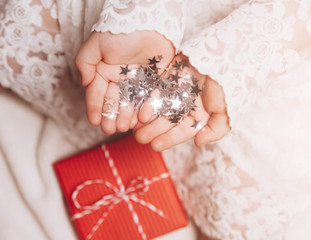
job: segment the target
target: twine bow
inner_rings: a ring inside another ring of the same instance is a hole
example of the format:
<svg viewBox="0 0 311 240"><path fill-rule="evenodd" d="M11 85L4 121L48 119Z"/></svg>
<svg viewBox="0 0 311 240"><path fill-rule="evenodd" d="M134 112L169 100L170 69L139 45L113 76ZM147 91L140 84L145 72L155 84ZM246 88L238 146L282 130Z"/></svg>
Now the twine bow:
<svg viewBox="0 0 311 240"><path fill-rule="evenodd" d="M90 240L94 234L98 229L108 215L111 210L118 204L123 201L125 201L132 216L134 222L143 240L147 239L146 235L140 222L137 214L133 207L132 202L137 203L147 208L162 217L165 217L163 212L150 203L136 197L144 194L149 190L151 184L158 181L168 177L169 175L168 173L164 173L151 179L147 179L140 176L132 180L126 189L112 159L108 150L104 144L102 148L109 165L116 180L118 187L116 187L108 181L101 179L88 180L77 186L72 195L72 200L75 207L82 211L73 215L73 219L77 219L82 218L86 215L91 214L104 206L108 206L86 237L87 240ZM89 205L81 205L77 199L79 194L81 190L90 185L94 185L96 184L100 184L104 185L113 191L113 193L104 196L99 200Z"/></svg>

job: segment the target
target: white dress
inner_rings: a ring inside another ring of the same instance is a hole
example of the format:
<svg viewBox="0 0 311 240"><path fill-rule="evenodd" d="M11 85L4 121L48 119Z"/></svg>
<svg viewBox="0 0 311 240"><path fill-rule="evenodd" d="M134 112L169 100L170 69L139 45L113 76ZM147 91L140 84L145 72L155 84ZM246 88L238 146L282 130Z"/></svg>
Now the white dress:
<svg viewBox="0 0 311 240"><path fill-rule="evenodd" d="M223 86L232 130L223 140L198 149L190 141L175 147L163 153L185 208L198 226L209 237L225 240L266 240L311 239L311 125L311 2L307 0L272 0L234 1L224 0L198 1L166 0L157 1L141 0L109 0L105 1L59 0L9 0L3 2L0 31L0 84L11 89L64 128L64 135L83 148L90 146L101 138L100 130L89 127L85 117L83 91L80 87L78 73L74 66L74 58L78 49L91 32L91 28L97 31L110 31L114 33L127 33L137 30L156 30L173 42L175 47L189 57L191 64L203 74L208 75Z"/></svg>

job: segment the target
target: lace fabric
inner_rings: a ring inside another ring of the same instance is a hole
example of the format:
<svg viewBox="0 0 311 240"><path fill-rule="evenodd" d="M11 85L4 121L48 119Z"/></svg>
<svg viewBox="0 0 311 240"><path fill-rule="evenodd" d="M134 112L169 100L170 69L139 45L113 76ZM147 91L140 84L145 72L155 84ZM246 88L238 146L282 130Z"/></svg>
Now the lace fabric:
<svg viewBox="0 0 311 240"><path fill-rule="evenodd" d="M197 35L203 29L216 23L224 18L243 3L244 3L248 0L227 0L215 1L198 0L194 1L183 1L186 6L186 22L185 33L183 37L182 42L186 41Z"/></svg>
<svg viewBox="0 0 311 240"><path fill-rule="evenodd" d="M87 121L84 108L85 104L83 99L84 91L72 76L68 63L74 64L73 57L67 62L67 55L64 48L62 36L59 28L57 2L45 0L40 1L32 0L19 1L12 0L7 2L1 15L0 28L0 73L1 77L0 82L3 86L11 89L41 112L57 121L60 127L62 127L68 138L80 148L86 148L102 139L102 133L97 129L91 128Z"/></svg>
<svg viewBox="0 0 311 240"><path fill-rule="evenodd" d="M181 49L189 57L192 64L197 67L200 72L208 75L217 81L222 85L225 92L228 111L231 119L231 124L234 128L236 114L245 111L249 105L253 104L256 98L251 97L256 95L261 90L265 90L267 83L266 78L271 74L277 76L291 70L291 68L297 64L301 58L300 51L304 51L310 45L310 41L301 39L310 39L310 3L307 1L279 1L251 1L251 3L245 4L233 12L227 17L213 26L206 28L188 41L184 43ZM292 9L298 9L293 12Z"/></svg>
<svg viewBox="0 0 311 240"><path fill-rule="evenodd" d="M185 1L179 0L164 0L160 1L140 0L120 0L116 1L112 0L105 1L103 10L100 16L100 20L93 26L93 30L102 32L109 31L115 34L122 33L129 33L138 30L154 30L164 35L168 39L172 41L176 49L178 50L184 33L185 23Z"/></svg>
<svg viewBox="0 0 311 240"><path fill-rule="evenodd" d="M241 6L225 18L212 26L203 28L198 34L182 44L181 49L190 58L190 62L202 73L210 76L222 85L225 93L232 132L220 142L203 150L201 157L191 158L191 171L187 172L188 180L186 186L181 191L191 203L187 208L203 231L209 236L221 239L286 239L292 231L298 236L300 231L287 228L297 220L298 216L303 216L310 209L311 185L310 162L311 152L306 143L310 141L311 128L308 123L311 115L309 107L311 102L310 63L311 56L310 47L311 40L310 29L311 5L309 1L252 1ZM309 239L310 235L304 235L301 239ZM212 180L202 182L201 177ZM302 221L298 225L305 226Z"/></svg>

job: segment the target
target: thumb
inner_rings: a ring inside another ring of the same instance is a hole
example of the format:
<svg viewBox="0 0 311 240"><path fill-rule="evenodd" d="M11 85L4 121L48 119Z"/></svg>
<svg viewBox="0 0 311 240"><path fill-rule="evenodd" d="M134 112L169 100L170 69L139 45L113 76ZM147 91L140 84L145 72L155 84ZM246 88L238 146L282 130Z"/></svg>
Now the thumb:
<svg viewBox="0 0 311 240"><path fill-rule="evenodd" d="M213 113L208 121L207 125L200 130L195 137L195 143L197 146L201 146L205 144L219 140L225 136L230 130L229 122L229 118L226 113Z"/></svg>
<svg viewBox="0 0 311 240"><path fill-rule="evenodd" d="M203 104L205 108L208 113L225 113L226 109L225 96L221 85L220 85L214 80L207 76L206 79L203 90L202 96Z"/></svg>
<svg viewBox="0 0 311 240"><path fill-rule="evenodd" d="M96 73L96 66L102 59L101 53L99 45L99 34L101 33L93 32L91 35L84 44L83 44L78 53L75 60L76 64L81 76L81 81L83 86L87 86L88 85L92 82L95 77Z"/></svg>

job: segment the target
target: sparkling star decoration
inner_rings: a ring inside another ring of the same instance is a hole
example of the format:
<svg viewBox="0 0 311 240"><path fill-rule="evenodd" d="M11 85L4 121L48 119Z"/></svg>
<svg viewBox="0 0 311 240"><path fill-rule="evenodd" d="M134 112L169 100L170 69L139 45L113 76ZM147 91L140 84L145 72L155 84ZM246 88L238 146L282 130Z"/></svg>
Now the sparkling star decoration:
<svg viewBox="0 0 311 240"><path fill-rule="evenodd" d="M172 122L170 123L179 123L180 119L181 121L181 116L177 115L173 115L169 120Z"/></svg>
<svg viewBox="0 0 311 240"><path fill-rule="evenodd" d="M182 103L179 98L178 96L177 98L171 99L172 107L174 109L178 110L180 107Z"/></svg>
<svg viewBox="0 0 311 240"><path fill-rule="evenodd" d="M193 125L190 126L192 127L196 130L198 126L200 123L201 122L194 119L194 121Z"/></svg>
<svg viewBox="0 0 311 240"><path fill-rule="evenodd" d="M132 69L130 72L131 74L135 76L137 73L137 69Z"/></svg>
<svg viewBox="0 0 311 240"><path fill-rule="evenodd" d="M180 63L182 67L183 70L185 67L190 67L188 66L188 62L187 58L183 58Z"/></svg>
<svg viewBox="0 0 311 240"><path fill-rule="evenodd" d="M172 80L173 81L177 83L177 85L180 78L179 74L178 76L178 71L177 73L173 75L174 74L171 74Z"/></svg>
<svg viewBox="0 0 311 240"><path fill-rule="evenodd" d="M190 80L192 77L192 75L188 73L185 75L181 77L185 78L186 80Z"/></svg>
<svg viewBox="0 0 311 240"><path fill-rule="evenodd" d="M163 89L170 89L172 85L172 82L167 78L162 78L162 82L161 82Z"/></svg>
<svg viewBox="0 0 311 240"><path fill-rule="evenodd" d="M120 103L120 107L121 107L127 108L129 105L130 107L130 105L129 101L124 101L123 99Z"/></svg>
<svg viewBox="0 0 311 240"><path fill-rule="evenodd" d="M193 76L191 76L191 78L193 85L197 85L199 81L198 79Z"/></svg>
<svg viewBox="0 0 311 240"><path fill-rule="evenodd" d="M178 63L175 59L175 64L171 66L176 69L176 71L182 70L181 69L182 66L181 63Z"/></svg>
<svg viewBox="0 0 311 240"><path fill-rule="evenodd" d="M121 67L122 71L120 75L122 74L126 75L126 79L121 79L119 83L120 91L120 105L126 106L125 102L127 101L129 104L134 103L135 108L137 108L146 100L150 97L150 93L157 87L157 81L159 77L155 71L149 65L145 68L141 67L137 69L128 70L128 64L125 68ZM128 71L131 73L132 77L127 76Z"/></svg>
<svg viewBox="0 0 311 240"><path fill-rule="evenodd" d="M178 94L178 95L181 100L187 99L189 96L189 94L187 92L183 91Z"/></svg>
<svg viewBox="0 0 311 240"><path fill-rule="evenodd" d="M109 101L106 101L107 107L108 108L104 113L103 111L102 116L111 120L115 120L116 119L118 114L119 114L118 109L118 108L115 101L113 100L112 99L110 103L110 99Z"/></svg>
<svg viewBox="0 0 311 240"><path fill-rule="evenodd" d="M107 109L106 111L102 113L102 117L103 116L106 118L113 120L115 120L118 114L119 114L118 109L118 102L116 100L112 99L105 99L105 105Z"/></svg>
<svg viewBox="0 0 311 240"><path fill-rule="evenodd" d="M159 99L155 97L153 97L153 101L149 103L153 108L154 110L153 115L158 115L159 113L159 111L162 107L163 99Z"/></svg>
<svg viewBox="0 0 311 240"><path fill-rule="evenodd" d="M121 71L120 75L125 74L123 75L128 75L126 74L131 71L128 69L128 65L125 66L127 67L121 67Z"/></svg>
<svg viewBox="0 0 311 240"><path fill-rule="evenodd" d="M114 120L118 117L116 116L120 113L117 111L112 111L108 110L107 112L101 114L103 115L103 116L111 120Z"/></svg>
<svg viewBox="0 0 311 240"><path fill-rule="evenodd" d="M199 89L198 85L193 86L191 87L192 89L191 88L191 93L194 93L197 97L199 94L199 92L203 91Z"/></svg>
<svg viewBox="0 0 311 240"><path fill-rule="evenodd" d="M159 63L159 60L158 62L154 56L152 59L147 59L149 60L149 64L152 65L157 64L155 63Z"/></svg>

